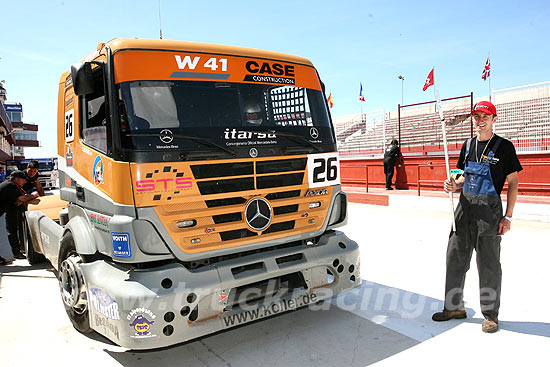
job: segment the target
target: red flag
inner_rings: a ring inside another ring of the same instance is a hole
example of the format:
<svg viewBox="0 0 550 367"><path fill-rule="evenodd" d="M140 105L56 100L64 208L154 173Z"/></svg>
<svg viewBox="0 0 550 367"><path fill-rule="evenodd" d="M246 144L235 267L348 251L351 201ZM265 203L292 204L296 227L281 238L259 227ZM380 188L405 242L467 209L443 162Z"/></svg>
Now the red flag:
<svg viewBox="0 0 550 367"><path fill-rule="evenodd" d="M360 83L360 89L359 100L361 101L365 101L364 93L363 92L362 83Z"/></svg>
<svg viewBox="0 0 550 367"><path fill-rule="evenodd" d="M432 67L432 69L427 77L426 81L423 88L423 91L426 91L428 87L434 85L434 70Z"/></svg>
<svg viewBox="0 0 550 367"><path fill-rule="evenodd" d="M334 107L333 106L333 101L332 94L330 91L329 96L327 99L327 102L330 108Z"/></svg>

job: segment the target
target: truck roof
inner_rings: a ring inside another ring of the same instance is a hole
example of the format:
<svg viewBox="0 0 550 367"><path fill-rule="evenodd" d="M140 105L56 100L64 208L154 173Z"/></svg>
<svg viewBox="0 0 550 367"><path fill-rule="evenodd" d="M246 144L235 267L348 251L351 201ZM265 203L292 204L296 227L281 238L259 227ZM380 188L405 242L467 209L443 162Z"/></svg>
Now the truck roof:
<svg viewBox="0 0 550 367"><path fill-rule="evenodd" d="M252 48L204 43L194 42L165 40L151 39L128 39L116 38L104 44L99 43L98 50L103 45L108 45L112 50L113 54L118 51L128 49L182 51L198 52L205 53L222 54L260 58L267 58L313 66L309 60L303 57L283 53Z"/></svg>
<svg viewBox="0 0 550 367"><path fill-rule="evenodd" d="M269 59L290 62L314 67L309 59L303 57L277 52L238 46L231 46L196 42L150 39L134 39L116 38L105 43L99 43L94 51L81 60L82 62L92 60L103 52L103 46L109 46L113 54L119 51L126 50L158 50L173 51L177 52L182 51L206 53L240 56ZM68 70L61 74L60 83L65 83L68 79L70 71Z"/></svg>

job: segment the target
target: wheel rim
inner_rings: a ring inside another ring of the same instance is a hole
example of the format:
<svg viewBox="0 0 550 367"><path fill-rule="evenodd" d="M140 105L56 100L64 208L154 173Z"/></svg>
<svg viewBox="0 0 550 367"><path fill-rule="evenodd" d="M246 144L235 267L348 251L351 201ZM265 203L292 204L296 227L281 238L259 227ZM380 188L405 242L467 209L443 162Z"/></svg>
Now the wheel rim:
<svg viewBox="0 0 550 367"><path fill-rule="evenodd" d="M87 309L87 301L85 291L84 282L80 267L82 260L78 255L72 254L62 262L60 270L60 285L61 295L64 303L78 313L84 313Z"/></svg>

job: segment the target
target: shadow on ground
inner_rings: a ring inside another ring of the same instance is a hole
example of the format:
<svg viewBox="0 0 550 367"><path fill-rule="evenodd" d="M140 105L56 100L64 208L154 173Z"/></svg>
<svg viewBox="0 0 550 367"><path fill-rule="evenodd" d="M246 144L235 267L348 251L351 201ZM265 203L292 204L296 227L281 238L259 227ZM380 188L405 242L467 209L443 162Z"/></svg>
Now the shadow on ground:
<svg viewBox="0 0 550 367"><path fill-rule="evenodd" d="M202 366L206 365L237 366L256 366L260 365L281 366L313 366L326 365L365 366L376 362L416 345L416 341L401 334L333 306L329 310L315 311L304 309L275 317L184 344L160 350L145 352L128 351L122 352L105 351L122 365L129 366L149 366L153 364L165 366Z"/></svg>
<svg viewBox="0 0 550 367"><path fill-rule="evenodd" d="M404 290L364 280L360 287L350 292L343 294L332 300L332 303L345 310L407 336L419 342L423 342L447 331L463 323L476 323L481 325L483 318L472 316L482 316L470 308L466 308L468 319L452 320L444 322L434 322L431 318L432 314L443 309L443 301L433 298ZM550 324L541 322L529 322L509 321L500 319L499 324L500 329L529 335L550 337Z"/></svg>

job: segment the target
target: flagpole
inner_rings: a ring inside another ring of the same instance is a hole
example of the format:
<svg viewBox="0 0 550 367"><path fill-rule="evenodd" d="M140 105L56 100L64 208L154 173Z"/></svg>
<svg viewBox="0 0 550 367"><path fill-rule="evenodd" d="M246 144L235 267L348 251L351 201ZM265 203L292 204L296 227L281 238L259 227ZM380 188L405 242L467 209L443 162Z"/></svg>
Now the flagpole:
<svg viewBox="0 0 550 367"><path fill-rule="evenodd" d="M489 77L488 75L489 83L489 101L492 102L491 84L491 78L490 69L489 72ZM490 64L490 53L489 51L488 58Z"/></svg>
<svg viewBox="0 0 550 367"><path fill-rule="evenodd" d="M449 156L447 142L446 132L446 128L444 120L443 109L442 109L440 96L435 85L435 68L433 68L434 72L434 96L436 100L436 106L439 114L441 125L442 131L442 135L444 147L445 162L446 168L446 174L447 180L450 180L450 171ZM456 228L454 210L454 196L452 190L449 193L452 217L452 228L454 232L456 232Z"/></svg>

